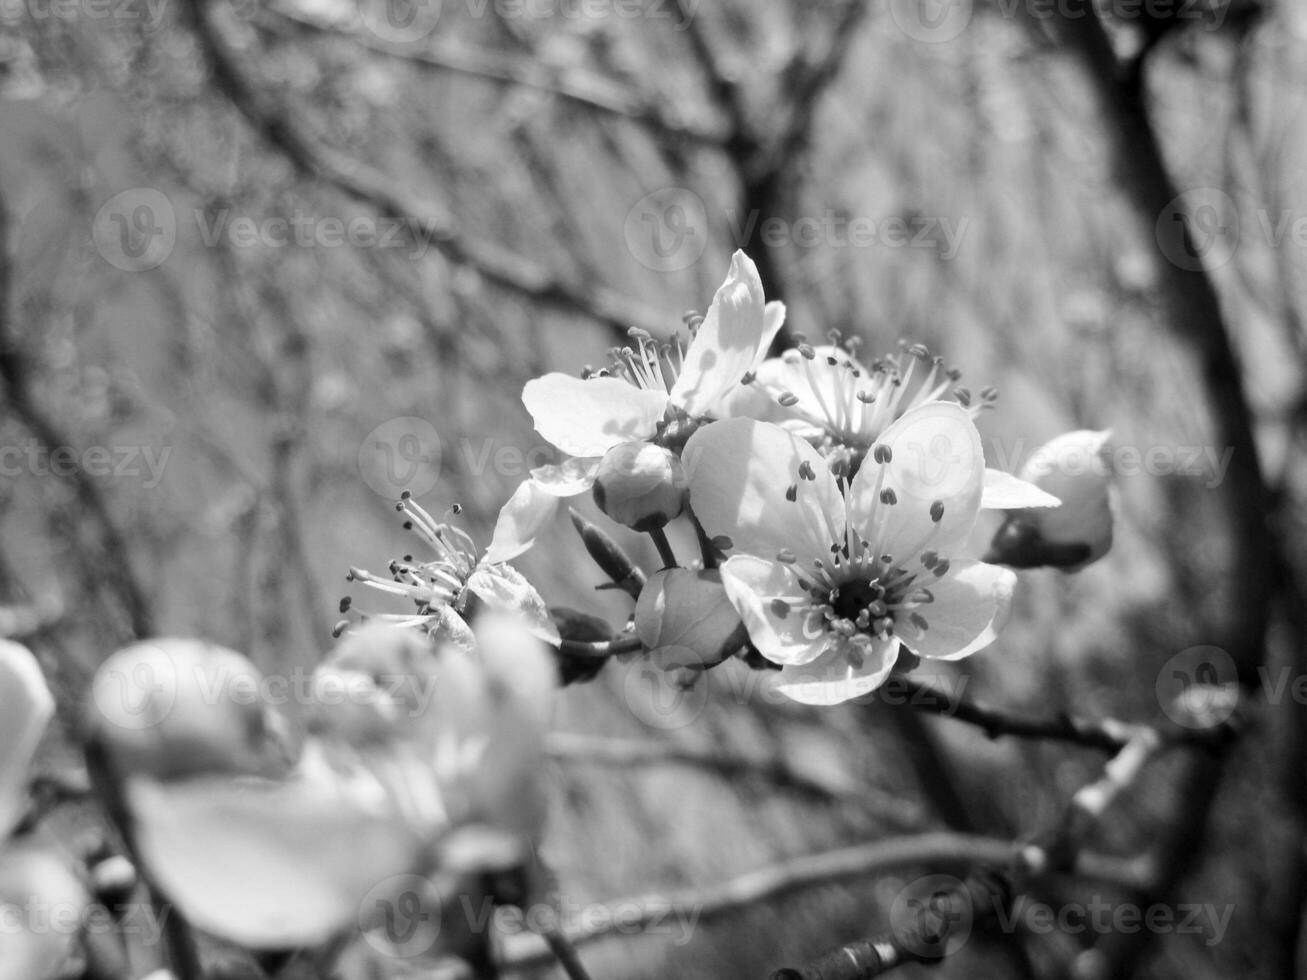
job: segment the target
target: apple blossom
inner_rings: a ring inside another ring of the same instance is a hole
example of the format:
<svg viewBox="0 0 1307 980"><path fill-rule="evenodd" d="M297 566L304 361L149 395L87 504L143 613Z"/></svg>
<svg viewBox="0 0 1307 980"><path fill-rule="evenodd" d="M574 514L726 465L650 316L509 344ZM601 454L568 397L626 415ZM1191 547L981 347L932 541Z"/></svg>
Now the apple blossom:
<svg viewBox="0 0 1307 980"><path fill-rule="evenodd" d="M554 372L528 382L521 395L539 434L571 458L560 465L537 468L505 504L488 553L493 561L506 561L529 549L535 537L557 512L560 501L591 488L603 456L625 442L654 441L676 450L699 422L722 415L726 401L758 367L784 320L785 308L780 302L765 303L760 276L753 262L741 251L734 252L728 273L688 345L660 343L644 331L632 330L634 346L612 352L612 366L581 378Z"/></svg>
<svg viewBox="0 0 1307 980"><path fill-rule="evenodd" d="M904 646L919 657L958 660L990 644L1006 621L1015 579L1012 571L966 558L964 548L982 501L984 465L980 439L969 414L955 403L931 402L909 410L884 430L851 481L836 481L826 460L809 443L774 424L736 418L697 431L684 450L693 510L708 535L721 540L731 555L721 568L723 584L761 656L781 665L777 688L789 698L811 704L832 704L867 694L885 681Z"/></svg>

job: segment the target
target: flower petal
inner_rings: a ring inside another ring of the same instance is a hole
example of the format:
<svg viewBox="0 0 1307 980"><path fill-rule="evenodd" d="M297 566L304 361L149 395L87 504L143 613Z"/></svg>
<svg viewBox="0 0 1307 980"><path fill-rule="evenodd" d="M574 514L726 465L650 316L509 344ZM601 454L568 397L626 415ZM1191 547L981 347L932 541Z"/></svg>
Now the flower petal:
<svg viewBox="0 0 1307 980"><path fill-rule="evenodd" d="M826 648L827 638L824 621L816 610L792 569L786 564L745 555L731 557L721 568L722 581L728 597L743 621L753 644L764 657L778 664L801 665L817 659Z"/></svg>
<svg viewBox="0 0 1307 980"><path fill-rule="evenodd" d="M555 646L559 644L559 634L540 595L522 574L510 565L483 563L468 579L467 588L473 592L493 611L504 614L517 621L536 639Z"/></svg>
<svg viewBox="0 0 1307 980"><path fill-rule="evenodd" d="M602 457L571 457L558 464L549 464L530 470L530 476L544 491L557 497L564 498L575 496L585 492L592 487Z"/></svg>
<svg viewBox="0 0 1307 980"><path fill-rule="evenodd" d="M726 536L736 552L772 559L787 548L805 563L819 557L828 560L832 543L843 540L844 501L824 459L808 444L775 425L744 419L731 419L704 425L688 440L683 454L692 508L710 538ZM786 497L792 487L795 500Z"/></svg>
<svg viewBox="0 0 1307 980"><path fill-rule="evenodd" d="M51 848L27 838L22 842L10 842L0 849L0 909L4 910L3 941L0 945L0 980L46 980L69 975L67 963L75 951L85 910L91 900L74 872Z"/></svg>
<svg viewBox="0 0 1307 980"><path fill-rule="evenodd" d="M854 396L859 387L854 378L871 378L871 373L844 349L831 345L820 345L812 348L814 356L809 360L797 349L786 350L779 358L771 359L760 368L758 378L761 383L792 394L796 400L787 411L796 419L802 419L823 429L830 424L852 433L869 435L867 423L873 410Z"/></svg>
<svg viewBox="0 0 1307 980"><path fill-rule="evenodd" d="M912 409L888 427L867 455L851 486L850 512L855 526L880 554L890 554L898 565L904 566L926 548L948 557L964 544L974 525L982 495L984 460L979 434L968 413L954 402L930 402ZM889 462L876 463L877 445L889 449ZM937 522L931 514L942 506L942 515ZM893 503L884 503L888 491Z"/></svg>
<svg viewBox="0 0 1307 980"><path fill-rule="evenodd" d="M778 303L764 304L763 288L756 266L743 252L736 250L726 279L715 295L704 320L686 351L678 378L671 391L671 401L694 418L716 413L720 400L737 386L745 374L754 370L765 355L784 318L784 306Z"/></svg>
<svg viewBox="0 0 1307 980"><path fill-rule="evenodd" d="M857 667L842 649L830 648L821 658L800 666L785 665L774 683L777 691L792 700L809 705L834 705L866 695L882 685L896 662L899 648L899 641L896 636L884 641L878 639Z"/></svg>
<svg viewBox="0 0 1307 980"><path fill-rule="evenodd" d="M493 563L502 563L516 558L531 548L539 534L552 522L561 505L561 499L531 477L521 484L500 511L491 542L486 552L485 561Z"/></svg>
<svg viewBox="0 0 1307 980"><path fill-rule="evenodd" d="M415 869L422 843L393 815L367 808L323 780L267 781L208 777L169 784L137 779L128 783L128 797L138 830L140 846L154 880L198 927L249 948L282 948L318 945L357 921L365 897L386 879Z"/></svg>
<svg viewBox="0 0 1307 980"><path fill-rule="evenodd" d="M984 472L984 479L981 503L982 509L1014 510L1035 507L1057 507L1061 502L1059 498L1041 489L1034 484L998 469L986 468Z"/></svg>
<svg viewBox="0 0 1307 980"><path fill-rule="evenodd" d="M54 701L35 656L24 646L12 641L0 640L0 841L4 840L22 816L26 806L28 771L42 736L54 712Z"/></svg>
<svg viewBox="0 0 1307 980"><path fill-rule="evenodd" d="M949 572L942 578L927 585L935 601L919 607L919 613L929 625L923 630L906 616L896 617L895 630L900 634L904 644L920 657L950 660L961 659L991 644L1008 620L1016 575L1006 568L977 561L951 561Z"/></svg>
<svg viewBox="0 0 1307 980"><path fill-rule="evenodd" d="M578 457L598 457L617 444L652 436L667 407L668 399L666 393L638 388L624 380L612 377L582 379L560 373L552 373L526 383L521 397L534 421L537 431L548 441L570 455Z"/></svg>

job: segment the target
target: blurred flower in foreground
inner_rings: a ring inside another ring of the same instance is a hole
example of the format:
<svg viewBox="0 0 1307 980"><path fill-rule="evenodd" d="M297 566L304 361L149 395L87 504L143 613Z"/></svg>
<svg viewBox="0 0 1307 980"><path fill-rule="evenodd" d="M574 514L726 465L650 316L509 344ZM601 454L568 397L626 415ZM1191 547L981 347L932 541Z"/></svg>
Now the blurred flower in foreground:
<svg viewBox="0 0 1307 980"><path fill-rule="evenodd" d="M335 654L315 672L307 707L308 732L295 767L280 778L212 772L183 779L159 779L148 773L128 773L125 787L142 858L159 886L199 928L253 949L317 946L352 929L368 930L388 897L386 888L413 878L502 870L524 863L539 833L544 811L540 783L541 709L554 685L554 666L546 648L515 619L479 621L475 648L433 644L414 630L377 623L347 637Z"/></svg>
<svg viewBox="0 0 1307 980"><path fill-rule="evenodd" d="M286 730L281 717L264 703L260 689L262 678L254 664L235 651L199 640L180 638L162 638L129 645L112 655L98 670L92 686L93 711L88 714L87 735L104 746L116 773L147 774L163 780L211 772L271 775L287 767L292 750L285 744Z"/></svg>
<svg viewBox="0 0 1307 980"><path fill-rule="evenodd" d="M630 442L652 440L676 450L699 420L720 415L725 399L758 367L784 320L785 308L780 302L765 303L760 277L753 262L739 250L732 257L729 273L687 346L660 343L644 331L632 330L635 347L613 351L611 367L580 378L554 372L525 384L522 399L540 435L572 458L561 465L536 468L504 507L488 554L494 561L506 561L525 551L555 514L561 500L589 490L604 456Z"/></svg>
<svg viewBox="0 0 1307 980"><path fill-rule="evenodd" d="M693 511L710 537L724 539L733 554L720 569L725 590L746 624L750 639L764 657L781 665L777 688L791 699L812 704L834 704L868 693L884 682L904 646L920 657L957 660L990 644L1006 621L1016 576L1009 570L961 557L981 503L984 469L981 441L969 414L957 404L934 402L911 409L886 429L851 482L842 489L824 459L810 444L771 424L742 419L721 422L696 432L684 450Z"/></svg>
<svg viewBox="0 0 1307 980"><path fill-rule="evenodd" d="M651 662L669 669L688 667L711 667L721 662L742 646L746 637L742 621L727 595L719 571L675 568L656 572L641 591L634 615L635 631L646 648Z"/></svg>
<svg viewBox="0 0 1307 980"><path fill-rule="evenodd" d="M0 842L7 838L26 810L28 774L39 743L54 713L54 701L36 659L26 647L10 640L0 640Z"/></svg>
<svg viewBox="0 0 1307 980"><path fill-rule="evenodd" d="M80 923L81 914L89 900L79 880L53 848L29 834L13 835L27 809L29 772L39 744L54 713L54 701L34 655L24 646L8 640L0 640L0 909L4 914L3 940L0 944L0 980L38 980L62 974L77 939L78 929L55 927L54 921Z"/></svg>
<svg viewBox="0 0 1307 980"><path fill-rule="evenodd" d="M356 568L350 569L350 580L362 582L377 590L407 597L417 605L414 614L391 614L369 617L398 626L417 626L427 630L436 642L448 641L469 648L473 641L469 622L481 608L518 617L538 639L556 646L560 639L543 600L526 579L510 565L490 560L489 554L478 559L476 546L468 534L450 522L438 522L406 492L395 507L406 517L404 527L415 532L437 555L433 560L419 562L408 556L390 563L390 579ZM342 601L342 612L350 608L349 598ZM450 513L460 513L457 504ZM337 627L338 634L346 624Z"/></svg>
<svg viewBox="0 0 1307 980"><path fill-rule="evenodd" d="M1044 509L1013 509L995 535L985 560L1020 568L1052 566L1067 572L1077 571L1102 557L1110 548L1113 536L1113 517L1110 499L1111 471L1104 453L1111 431L1077 430L1057 437L1035 451L1021 472L1021 478L1060 498L1060 506Z"/></svg>

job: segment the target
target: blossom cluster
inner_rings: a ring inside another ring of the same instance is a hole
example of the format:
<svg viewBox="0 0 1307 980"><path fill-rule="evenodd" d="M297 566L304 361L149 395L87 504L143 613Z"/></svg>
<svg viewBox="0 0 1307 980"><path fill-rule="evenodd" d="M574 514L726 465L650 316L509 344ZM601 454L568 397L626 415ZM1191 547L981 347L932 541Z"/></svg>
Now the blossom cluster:
<svg viewBox="0 0 1307 980"><path fill-rule="evenodd" d="M413 936L395 937L386 913L404 903L411 921L427 923L419 961L485 961L487 937L441 926L443 895L524 907L547 901L548 875L537 853L546 815L541 759L550 700L557 685L594 676L614 653L633 655L694 678L731 660L766 673L780 694L802 704L831 705L861 697L924 659L958 661L992 644L1009 617L1019 567L1080 568L1104 555L1112 538L1104 432L1069 432L1040 460L1077 458L1074 472L1034 462L1017 476L986 468L976 417L996 396L962 387L959 374L921 345L902 344L891 354L863 360L856 339L835 335L770 356L787 314L781 303L767 301L754 263L738 251L705 314L686 317L687 335L661 341L640 331L599 370L548 374L527 383L521 398L537 429L559 452L558 462L533 470L504 506L484 552L457 523L457 506L437 518L406 492L395 506L424 551L391 561L385 575L351 568L348 578L406 604L403 612L367 615L344 598L336 640L292 705L260 695L274 685L244 654L195 639L146 639L116 652L99 667L78 723L92 776L144 881L203 931L254 950L329 949L333 976L375 976L377 956L410 957ZM0 640L0 902L17 906L36 897L77 909L89 905L86 883L28 817L30 768L55 705L36 657L18 644ZM553 608L511 563L532 548L569 500L587 494L612 523L653 538L663 567L641 570L603 528L572 514L591 557L632 602L629 618L616 628L584 613ZM34 928L7 940L0 977L60 976L78 954L74 937ZM1005 512L986 556L976 557L969 544L983 508ZM666 533L678 521L698 544L694 560L679 563Z"/></svg>
<svg viewBox="0 0 1307 980"><path fill-rule="evenodd" d="M897 352L863 361L857 338L831 333L821 345L796 335L797 345L778 356L768 356L786 317L783 304L765 301L757 268L739 251L705 315L687 317L690 337L662 341L632 330L632 345L611 352L609 366L574 376L555 372L528 382L521 398L539 433L562 453L561 462L536 469L504 506L486 560L509 562L530 548L565 500L590 491L598 508L622 526L659 536L672 520L690 521L703 545L701 557L681 568L670 555L638 599L631 627L649 657L666 666L706 669L736 654L778 668L777 689L795 701L826 705L854 699L880 686L896 666L924 658L958 660L992 643L1008 616L1016 578L1010 567L1080 567L1102 555L1111 539L1106 479L1066 479L1061 472L1010 474L986 468L975 417L997 397L989 387L975 394L960 383L960 373L920 344L900 344ZM1007 518L985 562L967 551L978 514L983 508L1006 510ZM1072 433L1094 455L1107 434Z"/></svg>

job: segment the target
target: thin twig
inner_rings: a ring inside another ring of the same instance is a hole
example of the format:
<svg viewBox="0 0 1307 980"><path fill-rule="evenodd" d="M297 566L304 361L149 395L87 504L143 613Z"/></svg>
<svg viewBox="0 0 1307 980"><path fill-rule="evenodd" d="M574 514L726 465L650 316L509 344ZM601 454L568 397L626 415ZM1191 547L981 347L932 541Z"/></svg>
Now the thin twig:
<svg viewBox="0 0 1307 980"><path fill-rule="evenodd" d="M52 466L51 471L71 486L83 517L98 529L97 561L87 561L85 570L92 589L104 588L115 596L122 607L132 632L138 638L150 635L152 618L145 592L131 566L129 549L101 489L82 467L61 468ZM0 379L3 383L5 401L15 416L48 452L74 444L39 404L30 384L34 365L22 339L16 335L11 318L12 291L13 287L8 208L6 201L0 197Z"/></svg>
<svg viewBox="0 0 1307 980"><path fill-rule="evenodd" d="M325 180L342 192L384 214L409 216L432 236L430 242L449 262L478 274L484 281L517 293L541 305L585 316L605 324L624 338L632 325L658 335L666 332L667 319L658 312L631 301L608 287L565 282L551 271L490 241L479 241L463 234L449 215L429 202L403 196L390 176L319 144L301 129L291 113L282 110L242 73L234 47L221 23L209 13L212 0L187 0L183 8L212 68L213 83L245 118L302 173ZM404 223L403 234L412 234L411 223Z"/></svg>
<svg viewBox="0 0 1307 980"><path fill-rule="evenodd" d="M592 642L565 640L561 641L559 648L562 653L572 656L605 659L622 654L638 652L644 647L638 636L623 636L612 640Z"/></svg>
<svg viewBox="0 0 1307 980"><path fill-rule="evenodd" d="M1021 717L978 701L960 698L926 680L903 677L901 682L909 696L906 703L922 711L955 719L982 728L990 738L1005 736L1033 738L1067 742L1112 753L1120 752L1142 730L1152 731L1166 742L1209 746L1220 745L1233 735L1233 726L1228 723L1208 729L1179 729L1161 734L1149 726L1121 721L1112 718L1092 719L1063 713L1052 717L1038 718Z"/></svg>
<svg viewBox="0 0 1307 980"><path fill-rule="evenodd" d="M464 43L437 42L434 46L416 51L409 45L388 42L373 35L324 23L278 4L255 14L259 26L272 27L277 19L324 35L346 39L373 52L427 69L464 75L499 84L531 89L577 105L585 109L628 120L648 128L659 136L713 145L721 142L723 134L715 129L700 127L674 119L658 104L644 101L625 88L595 75L579 77L573 72L569 76L492 51L483 50Z"/></svg>
<svg viewBox="0 0 1307 980"><path fill-rule="evenodd" d="M580 959L577 950L562 930L555 926L542 930L542 936L564 971L571 980L591 980Z"/></svg>
<svg viewBox="0 0 1307 980"><path fill-rule="evenodd" d="M940 872L968 873L975 866L1006 864L1013 859L1015 844L1009 840L944 832L895 838L798 857L713 885L649 894L606 904L624 909L622 916L590 916L588 922L567 931L569 940L578 947L612 934L631 935L639 928L664 923L677 917L693 915L701 923L813 887L845 884L873 876L924 866ZM520 937L505 952L505 968L525 971L549 965L554 954L540 937ZM1117 859L1082 852L1076 860L1075 876L1121 887L1122 876L1129 873L1128 864Z"/></svg>

